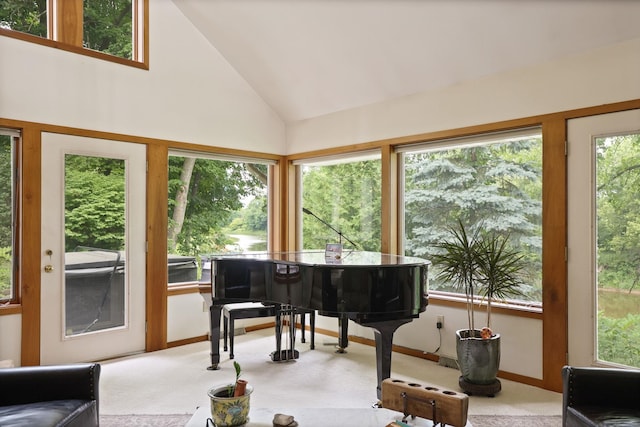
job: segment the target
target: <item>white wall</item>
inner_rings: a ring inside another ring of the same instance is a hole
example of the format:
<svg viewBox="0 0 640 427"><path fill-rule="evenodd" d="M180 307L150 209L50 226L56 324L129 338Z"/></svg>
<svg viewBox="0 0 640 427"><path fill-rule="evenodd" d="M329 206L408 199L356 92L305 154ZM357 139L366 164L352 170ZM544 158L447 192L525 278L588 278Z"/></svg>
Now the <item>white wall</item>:
<svg viewBox="0 0 640 427"><path fill-rule="evenodd" d="M426 92L336 113L287 125L287 150L288 154L390 138L488 123L640 98L640 38L605 48L542 65L496 75L431 92Z"/></svg>
<svg viewBox="0 0 640 427"><path fill-rule="evenodd" d="M0 360L12 360L14 365L20 365L21 351L21 315L16 314L14 315L10 315L0 316Z"/></svg>
<svg viewBox="0 0 640 427"><path fill-rule="evenodd" d="M209 333L209 309L204 300L198 293L171 296L168 298L167 319L167 340L170 342L206 335Z"/></svg>
<svg viewBox="0 0 640 427"><path fill-rule="evenodd" d="M0 69L0 117L170 140L280 154L285 152L284 124L278 117L210 44L201 36L171 1L156 1L150 8L150 58L148 71L5 37L0 37L0 49L3 65Z"/></svg>

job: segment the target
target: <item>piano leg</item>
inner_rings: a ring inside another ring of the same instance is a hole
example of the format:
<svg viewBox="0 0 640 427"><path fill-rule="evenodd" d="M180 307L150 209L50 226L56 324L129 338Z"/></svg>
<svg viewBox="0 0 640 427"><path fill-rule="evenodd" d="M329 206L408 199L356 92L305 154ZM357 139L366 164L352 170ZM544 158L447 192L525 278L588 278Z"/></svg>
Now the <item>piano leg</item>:
<svg viewBox="0 0 640 427"><path fill-rule="evenodd" d="M220 321L221 317L222 305L211 304L210 309L210 340L211 350L210 354L211 358L211 365L206 369L211 370L219 370L220 355L220 350L219 346L220 342Z"/></svg>
<svg viewBox="0 0 640 427"><path fill-rule="evenodd" d="M338 343L338 348L335 353L346 353L346 349L348 345L348 318L345 314L338 317L339 332Z"/></svg>
<svg viewBox="0 0 640 427"><path fill-rule="evenodd" d="M396 330L401 326L412 321L412 319L401 319L363 324L363 326L371 327L374 331L376 350L377 384L377 398L381 400L381 386L383 381L391 376L391 360L393 335Z"/></svg>

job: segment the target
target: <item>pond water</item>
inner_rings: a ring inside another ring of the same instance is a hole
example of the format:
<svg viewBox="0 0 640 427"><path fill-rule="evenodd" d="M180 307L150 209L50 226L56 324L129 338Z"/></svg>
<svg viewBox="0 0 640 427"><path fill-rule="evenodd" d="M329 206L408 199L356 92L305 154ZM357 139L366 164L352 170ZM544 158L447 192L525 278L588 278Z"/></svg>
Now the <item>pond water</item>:
<svg viewBox="0 0 640 427"><path fill-rule="evenodd" d="M266 237L257 235L231 234L228 236L234 239L234 243L226 246L226 250L241 252L266 250L267 246Z"/></svg>

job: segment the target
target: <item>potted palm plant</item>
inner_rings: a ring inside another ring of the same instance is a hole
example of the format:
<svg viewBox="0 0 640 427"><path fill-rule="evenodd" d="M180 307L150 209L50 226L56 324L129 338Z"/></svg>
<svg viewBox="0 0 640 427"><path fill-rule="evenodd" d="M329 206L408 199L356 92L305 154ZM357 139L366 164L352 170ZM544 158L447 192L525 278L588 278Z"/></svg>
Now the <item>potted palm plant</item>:
<svg viewBox="0 0 640 427"><path fill-rule="evenodd" d="M450 238L434 245L440 251L430 260L441 269L437 277L464 291L466 300L468 328L456 331L456 348L458 364L461 371L459 386L469 394L482 394L492 396L502 389L497 376L500 359L500 335L491 331L491 314L492 302L521 294L520 287L523 283L522 274L524 267L523 255L508 247L509 235L483 231L480 226L470 233L460 220L458 226L450 229ZM475 305L486 301L487 325L478 329L475 324Z"/></svg>

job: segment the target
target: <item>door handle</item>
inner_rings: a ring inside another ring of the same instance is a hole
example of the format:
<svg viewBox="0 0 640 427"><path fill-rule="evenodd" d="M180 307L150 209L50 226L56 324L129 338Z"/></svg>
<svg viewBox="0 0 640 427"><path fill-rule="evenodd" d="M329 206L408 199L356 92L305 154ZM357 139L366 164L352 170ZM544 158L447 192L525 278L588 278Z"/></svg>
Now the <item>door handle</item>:
<svg viewBox="0 0 640 427"><path fill-rule="evenodd" d="M50 273L53 272L54 268L53 265L49 264L44 266L44 270L46 273ZM51 260L53 252L51 249L47 249L45 252L46 255L49 256L51 263Z"/></svg>

